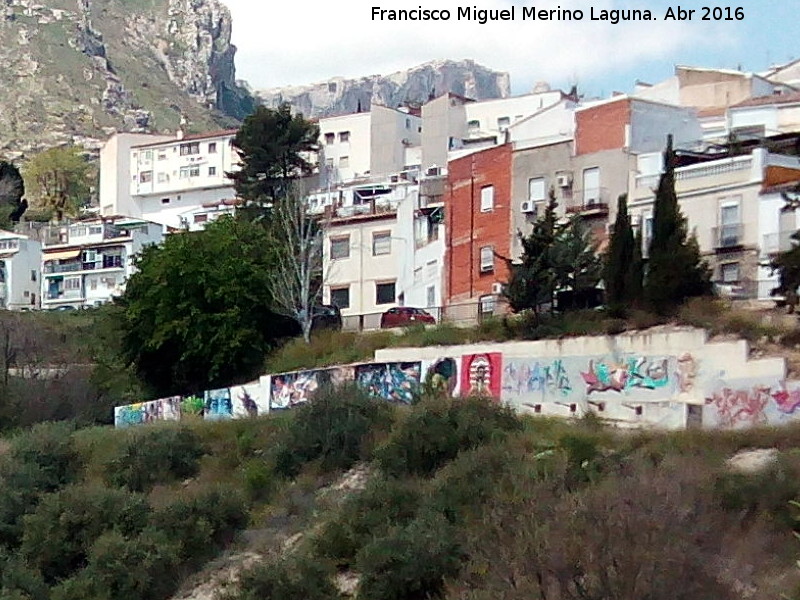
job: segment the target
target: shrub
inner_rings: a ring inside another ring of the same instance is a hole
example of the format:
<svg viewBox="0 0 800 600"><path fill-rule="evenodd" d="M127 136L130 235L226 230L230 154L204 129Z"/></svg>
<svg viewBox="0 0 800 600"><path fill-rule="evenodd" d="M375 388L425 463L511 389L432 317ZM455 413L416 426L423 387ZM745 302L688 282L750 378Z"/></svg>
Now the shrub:
<svg viewBox="0 0 800 600"><path fill-rule="evenodd" d="M498 406L483 398L471 398L455 400L431 398L414 407L407 417L394 431L386 444L376 452L376 460L386 473L393 476L401 476L410 474L428 476L447 462L455 458L460 451L474 448L504 435L508 432L522 430L521 422L511 409Z"/></svg>
<svg viewBox="0 0 800 600"><path fill-rule="evenodd" d="M133 491L146 491L156 484L194 476L198 469L198 460L203 453L203 447L198 436L188 428L168 426L164 427L144 428L131 433L130 437L122 449L120 454L109 462L106 469L106 480L113 485L126 487Z"/></svg>
<svg viewBox="0 0 800 600"><path fill-rule="evenodd" d="M237 584L221 595L222 600L261 600L267 598L271 600L338 600L340 597L332 582L332 572L323 562L298 556L288 559L274 558L265 563L243 571Z"/></svg>
<svg viewBox="0 0 800 600"><path fill-rule="evenodd" d="M422 600L438 596L443 588L445 578L457 574L464 556L457 538L456 529L441 515L429 513L415 520L406 526L395 528L388 536L376 539L360 552L358 558L358 570L362 575L357 596L371 600Z"/></svg>
<svg viewBox="0 0 800 600"><path fill-rule="evenodd" d="M373 478L362 492L348 498L343 504L335 518L325 524L321 532L314 542L317 555L333 560L340 567L349 566L360 549L370 540L387 534L391 527L408 523L414 518L421 503L421 494L414 484L407 481L394 479Z"/></svg>
<svg viewBox="0 0 800 600"><path fill-rule="evenodd" d="M153 528L163 533L178 545L177 555L181 561L195 567L212 556L234 537L235 533L247 524L247 507L242 497L233 490L222 488L213 488L178 500L167 506L153 512L149 521Z"/></svg>
<svg viewBox="0 0 800 600"><path fill-rule="evenodd" d="M62 422L63 423L44 423L33 426L30 430L18 435L11 440L11 456L16 460L29 465L33 465L38 468L45 491L52 491L74 480L82 467L73 443L72 434L75 430L75 424Z"/></svg>
<svg viewBox="0 0 800 600"><path fill-rule="evenodd" d="M49 598L48 589L40 574L26 564L18 557L5 557L0 554L0 599L20 598L22 600L45 600Z"/></svg>
<svg viewBox="0 0 800 600"><path fill-rule="evenodd" d="M113 529L125 535L135 534L144 527L150 509L143 496L121 490L89 486L71 486L61 491L45 496L34 512L24 518L24 530L20 553L32 566L39 569L46 581L51 583L70 576L86 563L88 552L95 540L105 532Z"/></svg>
<svg viewBox="0 0 800 600"><path fill-rule="evenodd" d="M321 469L326 472L349 468L364 457L366 443L375 430L387 429L391 421L392 409L387 402L370 397L367 392L353 385L338 388L326 387L319 390L312 401L297 408L275 457L277 473L289 477L296 476L304 463L320 459Z"/></svg>

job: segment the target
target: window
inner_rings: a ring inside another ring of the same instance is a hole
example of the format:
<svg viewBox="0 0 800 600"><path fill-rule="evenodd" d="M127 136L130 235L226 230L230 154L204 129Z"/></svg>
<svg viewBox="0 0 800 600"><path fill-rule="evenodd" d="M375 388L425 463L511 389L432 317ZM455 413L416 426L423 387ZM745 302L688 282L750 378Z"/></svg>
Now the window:
<svg viewBox="0 0 800 600"><path fill-rule="evenodd" d="M436 259L426 262L426 278L431 279L436 277L438 262Z"/></svg>
<svg viewBox="0 0 800 600"><path fill-rule="evenodd" d="M600 189L599 168L591 168L583 170L583 203L586 205L590 205L599 202L600 194Z"/></svg>
<svg viewBox="0 0 800 600"><path fill-rule="evenodd" d="M427 304L427 308L434 307L436 302L436 286L430 286L426 288Z"/></svg>
<svg viewBox="0 0 800 600"><path fill-rule="evenodd" d="M533 178L529 179L529 200L536 202L545 200L545 180L542 176L538 178Z"/></svg>
<svg viewBox="0 0 800 600"><path fill-rule="evenodd" d="M334 144L335 140L335 134L333 133L326 133L324 137L326 145L330 145Z"/></svg>
<svg viewBox="0 0 800 600"><path fill-rule="evenodd" d="M89 226L88 231L89 235L94 235L101 234L103 230L102 226Z"/></svg>
<svg viewBox="0 0 800 600"><path fill-rule="evenodd" d="M480 208L481 212L488 212L493 210L494 204L494 186L486 186L481 189L481 197Z"/></svg>
<svg viewBox="0 0 800 600"><path fill-rule="evenodd" d="M372 242L372 252L373 256L378 256L391 254L391 234L388 232L381 232L379 233L374 233Z"/></svg>
<svg viewBox="0 0 800 600"><path fill-rule="evenodd" d="M375 301L376 305L390 304L395 302L395 281L390 283L376 283L376 299Z"/></svg>
<svg viewBox="0 0 800 600"><path fill-rule="evenodd" d="M490 272L494 270L494 254L493 247L489 246L485 246L480 249L480 272Z"/></svg>
<svg viewBox="0 0 800 600"><path fill-rule="evenodd" d="M345 237L335 238L330 239L330 256L331 260L342 259L349 258L350 240L349 236Z"/></svg>
<svg viewBox="0 0 800 600"><path fill-rule="evenodd" d="M405 121L405 127L406 129L410 129L411 127L411 120L410 118L406 118Z"/></svg>
<svg viewBox="0 0 800 600"><path fill-rule="evenodd" d="M92 290L96 290L97 288L97 279L93 278L89 280L89 289Z"/></svg>
<svg viewBox="0 0 800 600"><path fill-rule="evenodd" d="M161 172L160 171L157 175L157 182L160 183L166 183L169 181L169 177L167 173Z"/></svg>
<svg viewBox="0 0 800 600"><path fill-rule="evenodd" d="M159 161L168 159L167 158L167 154L164 152L159 152L157 157Z"/></svg>
<svg viewBox="0 0 800 600"><path fill-rule="evenodd" d="M349 168L349 156L341 156L339 159L339 167L342 168Z"/></svg>
<svg viewBox="0 0 800 600"><path fill-rule="evenodd" d="M470 120L467 125L468 131L471 132L475 132L479 130L480 128L480 124L479 120Z"/></svg>
<svg viewBox="0 0 800 600"><path fill-rule="evenodd" d="M180 144L180 155L182 156L200 154L200 147L199 142L193 142L189 143Z"/></svg>
<svg viewBox="0 0 800 600"><path fill-rule="evenodd" d="M344 287L340 288L331 288L330 293L330 302L334 305L341 309L346 309L350 307L349 300L349 287Z"/></svg>
<svg viewBox="0 0 800 600"><path fill-rule="evenodd" d="M81 277L74 277L72 278L66 278L64 281L64 290L81 290Z"/></svg>
<svg viewBox="0 0 800 600"><path fill-rule="evenodd" d="M153 171L144 171L139 174L139 179L140 183L148 183L152 182Z"/></svg>
<svg viewBox="0 0 800 600"><path fill-rule="evenodd" d="M344 143L349 142L350 136L350 132L348 131L344 131L339 133L339 141L340 143Z"/></svg>
<svg viewBox="0 0 800 600"><path fill-rule="evenodd" d="M193 177L198 177L200 174L200 166L189 166L185 167L180 167L180 178L183 179Z"/></svg>
<svg viewBox="0 0 800 600"><path fill-rule="evenodd" d="M217 152L217 146L216 142L212 142L208 144L208 152L209 154L213 154Z"/></svg>
<svg viewBox="0 0 800 600"><path fill-rule="evenodd" d="M145 161L152 161L152 151L148 150L143 153L143 157Z"/></svg>
<svg viewBox="0 0 800 600"><path fill-rule="evenodd" d="M36 282L37 280L37 271L35 270L31 270L31 280L32 282Z"/></svg>
<svg viewBox="0 0 800 600"><path fill-rule="evenodd" d="M204 223L208 221L208 215L206 214L197 214L195 215L194 216L194 223Z"/></svg>
<svg viewBox="0 0 800 600"><path fill-rule="evenodd" d="M168 198L162 198L161 201L162 204L169 204L170 202L170 198L166 197Z"/></svg>
<svg viewBox="0 0 800 600"><path fill-rule="evenodd" d="M741 223L739 197L735 196L736 197L724 198L720 203L718 246L722 248L735 246L741 243Z"/></svg>
<svg viewBox="0 0 800 600"><path fill-rule="evenodd" d="M216 167L213 166L208 168L208 175L211 176L216 176L216 171L217 171Z"/></svg>
<svg viewBox="0 0 800 600"><path fill-rule="evenodd" d="M329 157L325 159L325 163L326 167L331 167L331 169L334 165L334 159Z"/></svg>
<svg viewBox="0 0 800 600"><path fill-rule="evenodd" d="M479 311L481 315L490 314L494 313L496 301L494 295L484 295L479 298Z"/></svg>
<svg viewBox="0 0 800 600"><path fill-rule="evenodd" d="M739 263L733 262L735 263L724 263L720 265L720 271L721 279L723 283L735 283L739 281Z"/></svg>
<svg viewBox="0 0 800 600"><path fill-rule="evenodd" d="M510 118L506 116L507 117L501 117L497 119L497 123L499 131L504 131L510 124Z"/></svg>

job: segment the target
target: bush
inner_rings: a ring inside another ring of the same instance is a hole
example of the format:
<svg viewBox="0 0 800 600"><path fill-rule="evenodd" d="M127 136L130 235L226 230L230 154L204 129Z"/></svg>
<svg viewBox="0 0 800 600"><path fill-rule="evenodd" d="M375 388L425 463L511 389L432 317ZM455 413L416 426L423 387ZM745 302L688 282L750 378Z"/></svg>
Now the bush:
<svg viewBox="0 0 800 600"><path fill-rule="evenodd" d="M26 464L35 466L39 472L44 491L52 491L73 481L77 476L81 468L79 457L75 449L72 434L75 430L75 425L71 423L44 423L33 426L30 430L18 435L11 440L11 456L16 460Z"/></svg>
<svg viewBox="0 0 800 600"><path fill-rule="evenodd" d="M289 477L296 476L304 464L319 459L321 468L325 472L350 468L365 456L367 441L376 431L387 428L391 422L392 407L384 401L372 398L368 393L353 384L339 388L325 387L319 390L312 401L297 408L283 440L278 449L275 460L277 473Z"/></svg>
<svg viewBox="0 0 800 600"><path fill-rule="evenodd" d="M34 512L24 518L24 531L20 552L30 565L38 568L45 580L51 583L70 576L78 569L85 565L89 550L96 539L105 532L113 529L125 535L137 534L145 525L150 508L143 496L125 491L100 487L72 486L61 491L45 496Z"/></svg>
<svg viewBox="0 0 800 600"><path fill-rule="evenodd" d="M247 524L248 517L246 504L241 496L231 489L215 488L176 501L171 504L152 513L150 523L155 529L166 534L168 538L178 544L176 555L182 563L186 563L190 566L198 566L213 555Z"/></svg>
<svg viewBox="0 0 800 600"><path fill-rule="evenodd" d="M244 489L250 501L263 501L269 498L274 487L274 482L273 471L263 459L254 458L247 461L242 467L242 472Z"/></svg>
<svg viewBox="0 0 800 600"><path fill-rule="evenodd" d="M199 438L194 432L184 427L165 427L143 428L132 433L120 454L109 462L106 469L106 478L109 483L135 491L146 491L156 484L194 476L198 469L198 460L203 453L203 447Z"/></svg>
<svg viewBox="0 0 800 600"><path fill-rule="evenodd" d="M243 571L236 586L222 594L221 600L338 600L340 597L332 582L332 571L319 561L298 556L291 559L280 559L274 558L268 562Z"/></svg>
<svg viewBox="0 0 800 600"><path fill-rule="evenodd" d="M420 491L411 482L394 479L373 478L364 490L345 501L335 518L325 524L321 532L314 542L317 555L333 560L339 568L349 566L361 548L372 539L386 535L391 527L407 524L414 518L421 503Z"/></svg>
<svg viewBox="0 0 800 600"><path fill-rule="evenodd" d="M443 588L445 578L457 574L464 556L458 541L455 528L441 515L430 513L417 519L406 526L395 528L388 536L376 539L360 552L358 558L358 570L362 575L357 596L371 600L422 600L438 596Z"/></svg>
<svg viewBox="0 0 800 600"><path fill-rule="evenodd" d="M522 423L511 409L493 404L485 398L471 398L455 400L435 398L424 401L413 408L406 418L393 432L387 443L376 452L376 459L383 471L392 476L417 475L429 476L440 467L457 456L460 451L471 449L503 436L508 432L522 430Z"/></svg>

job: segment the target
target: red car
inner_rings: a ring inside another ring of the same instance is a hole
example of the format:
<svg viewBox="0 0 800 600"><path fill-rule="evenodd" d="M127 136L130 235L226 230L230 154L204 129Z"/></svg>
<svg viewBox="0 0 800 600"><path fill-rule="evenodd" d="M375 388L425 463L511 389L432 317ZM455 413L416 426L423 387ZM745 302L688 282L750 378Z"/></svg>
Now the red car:
<svg viewBox="0 0 800 600"><path fill-rule="evenodd" d="M435 318L423 309L408 307L396 307L390 309L381 315L381 328L391 328L412 325L419 323L426 324L436 324Z"/></svg>

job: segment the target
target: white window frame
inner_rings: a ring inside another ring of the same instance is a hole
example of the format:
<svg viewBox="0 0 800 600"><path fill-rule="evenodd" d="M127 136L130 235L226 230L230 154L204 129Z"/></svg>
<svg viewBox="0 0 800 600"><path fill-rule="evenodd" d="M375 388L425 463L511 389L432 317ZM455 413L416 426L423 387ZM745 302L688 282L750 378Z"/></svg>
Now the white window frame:
<svg viewBox="0 0 800 600"><path fill-rule="evenodd" d="M494 250L493 246L484 246L480 248L480 258L479 256L480 263L479 267L481 273L492 272L494 271Z"/></svg>
<svg viewBox="0 0 800 600"><path fill-rule="evenodd" d="M350 256L350 235L346 236L341 236L331 237L329 241L330 245L330 260L339 260L348 259ZM347 251L343 253L339 252L334 252L334 244L342 244L342 247Z"/></svg>
<svg viewBox="0 0 800 600"><path fill-rule="evenodd" d="M583 205L589 205L600 202L600 192L601 188L600 183L600 171L599 167L591 167L583 170L582 178L583 188Z"/></svg>
<svg viewBox="0 0 800 600"><path fill-rule="evenodd" d="M391 232L381 231L383 232L373 232L372 237L372 256L381 256L390 255L392 251L392 241Z"/></svg>
<svg viewBox="0 0 800 600"><path fill-rule="evenodd" d="M741 267L739 262L727 262L720 264L720 281L725 284L738 283L741 277ZM735 273L736 277L732 279L727 277L726 276L726 268L731 268L735 269Z"/></svg>
<svg viewBox="0 0 800 600"><path fill-rule="evenodd" d="M489 212L493 211L494 207L494 185L489 185L481 188L480 203L480 212Z"/></svg>
<svg viewBox="0 0 800 600"><path fill-rule="evenodd" d="M334 305L343 310L350 308L350 286L338 286L330 288L330 303ZM334 300L334 292L340 292L345 290L347 293L347 299L346 306L338 305Z"/></svg>
<svg viewBox="0 0 800 600"><path fill-rule="evenodd" d="M533 202L540 202L546 200L546 182L544 177L535 177L528 180L528 199Z"/></svg>

